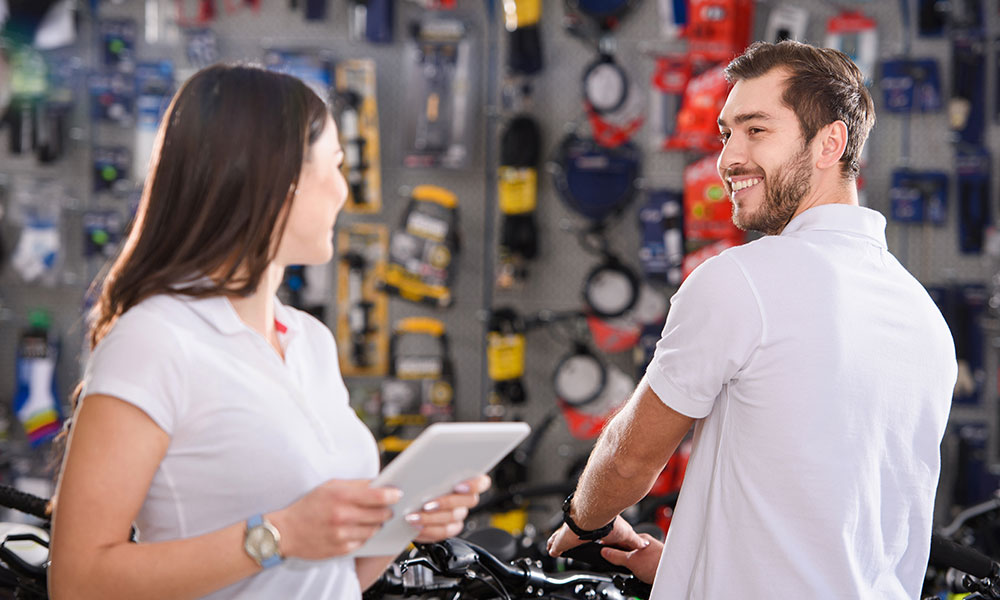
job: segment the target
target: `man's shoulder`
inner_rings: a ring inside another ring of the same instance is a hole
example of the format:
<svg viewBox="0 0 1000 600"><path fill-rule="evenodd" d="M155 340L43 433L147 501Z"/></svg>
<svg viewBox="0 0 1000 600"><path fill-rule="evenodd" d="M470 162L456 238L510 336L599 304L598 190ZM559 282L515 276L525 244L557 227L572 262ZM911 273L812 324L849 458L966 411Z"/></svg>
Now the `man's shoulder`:
<svg viewBox="0 0 1000 600"><path fill-rule="evenodd" d="M788 254L788 240L784 240L778 236L766 236L725 250L719 254L705 261L697 270L702 270L721 273L735 269L742 270L746 276L748 270L755 268L759 265L764 266L770 264L775 258Z"/></svg>

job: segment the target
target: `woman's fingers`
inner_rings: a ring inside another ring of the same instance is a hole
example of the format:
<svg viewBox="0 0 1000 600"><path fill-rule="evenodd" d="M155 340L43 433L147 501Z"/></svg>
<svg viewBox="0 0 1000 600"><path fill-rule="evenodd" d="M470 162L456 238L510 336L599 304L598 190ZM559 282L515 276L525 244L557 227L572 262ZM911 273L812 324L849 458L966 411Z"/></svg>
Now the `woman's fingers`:
<svg viewBox="0 0 1000 600"><path fill-rule="evenodd" d="M409 514L404 518L407 522L413 525L423 527L435 525L447 525L453 523L461 524L468 515L468 509L464 507L459 507L452 509L446 509L430 511L422 511Z"/></svg>

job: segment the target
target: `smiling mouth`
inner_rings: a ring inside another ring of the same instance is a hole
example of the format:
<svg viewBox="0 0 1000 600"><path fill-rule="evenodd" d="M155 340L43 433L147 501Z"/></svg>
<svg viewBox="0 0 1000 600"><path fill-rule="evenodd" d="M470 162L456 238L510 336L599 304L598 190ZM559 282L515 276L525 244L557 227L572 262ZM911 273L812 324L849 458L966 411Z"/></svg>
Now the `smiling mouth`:
<svg viewBox="0 0 1000 600"><path fill-rule="evenodd" d="M734 181L730 181L730 185L732 193L736 193L754 186L761 182L763 178L753 178L732 182Z"/></svg>

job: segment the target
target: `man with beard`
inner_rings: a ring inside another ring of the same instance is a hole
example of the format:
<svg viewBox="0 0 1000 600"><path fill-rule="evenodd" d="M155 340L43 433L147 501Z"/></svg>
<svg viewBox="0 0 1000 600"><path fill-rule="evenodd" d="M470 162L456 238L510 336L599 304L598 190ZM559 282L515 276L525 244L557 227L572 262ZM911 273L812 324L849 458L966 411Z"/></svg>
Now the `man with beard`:
<svg viewBox="0 0 1000 600"><path fill-rule="evenodd" d="M933 506L940 468L939 447L947 421L957 370L953 340L940 313L923 288L887 250L883 215L859 206L855 180L861 151L874 120L874 106L859 69L842 52L786 41L778 44L756 43L727 67L727 76L734 85L718 120L724 146L717 166L732 201L734 224L766 236L728 251L696 268L677 292L654 357L634 395L603 432L573 495L564 503L565 523L549 540L549 552L556 556L588 539L601 539L604 557L653 582L653 599L769 598L784 590L800 598L918 598L929 553ZM691 425L695 425L692 455L665 545L648 536L637 536L618 514L644 496Z"/></svg>

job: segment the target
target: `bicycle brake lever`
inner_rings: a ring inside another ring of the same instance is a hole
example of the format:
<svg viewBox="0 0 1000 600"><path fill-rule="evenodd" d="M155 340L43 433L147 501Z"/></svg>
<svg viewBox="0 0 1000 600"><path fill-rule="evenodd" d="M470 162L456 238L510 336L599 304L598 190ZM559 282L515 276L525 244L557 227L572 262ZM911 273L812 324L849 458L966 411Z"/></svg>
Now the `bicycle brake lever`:
<svg viewBox="0 0 1000 600"><path fill-rule="evenodd" d="M400 572L406 572L411 566L423 566L428 568L434 572L442 575L442 572L434 562L423 556L407 559L399 562Z"/></svg>

